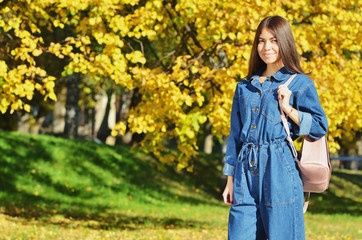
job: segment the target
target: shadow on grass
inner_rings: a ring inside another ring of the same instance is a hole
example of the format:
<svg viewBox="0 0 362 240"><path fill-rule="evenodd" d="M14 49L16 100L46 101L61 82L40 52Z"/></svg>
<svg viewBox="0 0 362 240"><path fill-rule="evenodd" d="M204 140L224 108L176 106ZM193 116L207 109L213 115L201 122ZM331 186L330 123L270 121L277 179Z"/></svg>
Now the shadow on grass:
<svg viewBox="0 0 362 240"><path fill-rule="evenodd" d="M17 185L17 180L18 176L22 176L27 175L31 172L31 165L35 162L41 159L47 161L45 160L51 159L46 150L42 145L38 144L34 144L34 138L30 137L25 140L20 137L16 139L16 136L8 135L6 133L2 133L1 137L3 142L0 143L0 153L1 151L0 160L1 165L0 172L0 191L9 195L15 195L20 198L19 189Z"/></svg>
<svg viewBox="0 0 362 240"><path fill-rule="evenodd" d="M355 174L348 172L348 173L340 171L335 171L332 173L332 177L329 189L325 192L320 194L318 193L312 193L310 198L308 212L314 213L337 214L347 214L356 216L360 216L362 214L361 201L362 194L361 190L362 186L362 174Z"/></svg>
<svg viewBox="0 0 362 240"><path fill-rule="evenodd" d="M141 218L114 215L113 220L100 217L99 213L118 211L109 207L109 199L104 201L91 201L95 198L99 198L106 190L106 194L123 194L126 198L132 196L137 202L156 205L148 199L158 199L159 204L163 201L193 204L211 204L207 198L175 191L173 185L178 184L185 184L191 186L197 185L204 189L209 189L211 183L199 178L194 179L191 175L184 173L177 173L171 168L161 172L157 169L157 163L151 158L121 146L113 147L95 144L91 142L73 141L47 136L34 136L15 133L0 132L0 183L0 210L8 215L39 219L58 214L75 219L88 219L100 222L101 228L118 227L132 228L132 224L147 224L160 226L165 228L170 227L182 227L200 225L200 223L174 218L165 217L158 219L147 216ZM81 181L71 184L73 178L83 179L86 183ZM38 186L47 192L37 192ZM206 171L203 164L201 171ZM94 190L87 190L89 187ZM210 175L210 180L214 177ZM146 199L143 195L148 195Z"/></svg>
<svg viewBox="0 0 362 240"><path fill-rule="evenodd" d="M55 214L51 209L45 209L36 207L32 209L28 209L10 208L4 213L9 216L16 217L20 217L26 221L30 221L37 220L37 225L58 225L62 227L71 227L73 228L79 226L86 227L92 229L98 229L109 230L113 229L130 230L137 230L146 228L151 229L173 229L202 228L208 224L207 222L164 216L155 217L146 215L129 216L125 214L107 213L107 209L97 208L92 209L92 213L79 212L76 210L61 211Z"/></svg>
<svg viewBox="0 0 362 240"><path fill-rule="evenodd" d="M360 188L358 189L362 189L362 175L360 174L348 172L348 173L340 171L336 171L332 173L334 176L338 176L338 177L350 182L353 184L357 185ZM361 198L362 196L358 196Z"/></svg>
<svg viewBox="0 0 362 240"><path fill-rule="evenodd" d="M194 171L191 173L186 173L188 185L192 186L205 192L209 194L213 198L223 203L222 193L226 184L226 177L222 173L222 169L223 165L222 160L222 154L207 154L200 152L197 159L193 159L194 167Z"/></svg>
<svg viewBox="0 0 362 240"><path fill-rule="evenodd" d="M164 171L158 170L157 163L150 157L121 146L113 147L82 141L73 141L47 136L35 136L12 133L0 132L0 209L7 215L41 219L45 223L52 220L52 216L61 215L68 219L76 219L87 222L95 221L95 224L88 223L93 228L114 228L137 229L146 226L168 228L202 227L204 223L165 216L158 218L150 216L129 216L122 214L114 214L120 210L110 206L110 199L122 196L125 200L129 197L139 203L143 203L151 208L161 209L163 202L176 202L180 204L208 205L213 204L208 197L213 196L221 201L221 191L224 185L220 176L222 171L221 156L200 154L199 158L194 160L194 173L178 172L170 167L164 167ZM331 214L344 213L352 215L361 215L360 203L362 175L337 171L333 172L331 188L323 194L312 194L308 211L312 213L326 213ZM184 193L182 189L191 189L196 188L208 194L200 196L196 193ZM354 187L358 196L352 197L349 186ZM108 199L101 197L108 194ZM37 190L39 185L43 192ZM180 189L177 185L185 185ZM106 218L103 213L109 213ZM337 194L336 190L343 191ZM66 224L60 220L60 224Z"/></svg>
<svg viewBox="0 0 362 240"><path fill-rule="evenodd" d="M88 228L95 229L112 230L110 229L133 230L137 230L146 228L151 229L174 229L201 228L206 224L202 222L172 217L162 217L160 218L148 216L130 216L111 214L112 215L103 216L93 215L88 217L80 216L71 216L72 222L67 218L59 217L43 218L40 222L44 224L50 224L59 225L63 227L69 227L75 224L81 225Z"/></svg>

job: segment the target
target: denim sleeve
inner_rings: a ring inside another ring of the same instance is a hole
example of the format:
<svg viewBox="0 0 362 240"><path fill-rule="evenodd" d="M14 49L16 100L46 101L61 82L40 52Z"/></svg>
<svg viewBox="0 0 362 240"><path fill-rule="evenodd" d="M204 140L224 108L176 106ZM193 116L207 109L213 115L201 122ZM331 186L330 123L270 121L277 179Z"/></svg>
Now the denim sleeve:
<svg viewBox="0 0 362 240"><path fill-rule="evenodd" d="M235 167L237 162L237 157L240 150L241 143L240 140L240 134L242 126L241 125L241 120L239 104L239 97L236 89L233 99L232 109L230 123L230 133L228 139L226 154L225 159L225 163L223 171L224 175L233 176L234 176Z"/></svg>
<svg viewBox="0 0 362 240"><path fill-rule="evenodd" d="M309 84L305 86L302 90L297 93L296 98L296 109L298 110L299 116L300 125L299 127L295 125L294 133L299 136L306 135L312 138L317 139L321 138L327 133L328 129L328 123L326 115L320 103L317 91L313 83L309 83Z"/></svg>

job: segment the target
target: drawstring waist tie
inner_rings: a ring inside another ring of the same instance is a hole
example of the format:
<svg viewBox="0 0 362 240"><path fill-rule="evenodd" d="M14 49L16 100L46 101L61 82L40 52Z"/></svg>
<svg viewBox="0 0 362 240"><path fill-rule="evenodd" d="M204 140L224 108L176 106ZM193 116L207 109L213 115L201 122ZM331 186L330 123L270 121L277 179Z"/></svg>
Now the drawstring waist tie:
<svg viewBox="0 0 362 240"><path fill-rule="evenodd" d="M258 161L257 154L257 149L259 148L258 145L256 145L252 143L246 143L245 145L244 143L239 153L238 157L238 161L241 162L244 156L244 152L248 149L249 149L249 152L247 158L249 164L249 168L250 166L252 168L257 166L257 159Z"/></svg>
<svg viewBox="0 0 362 240"><path fill-rule="evenodd" d="M249 142L250 143L244 143L238 155L238 162L240 162L244 159L244 155L247 154L247 158L248 164L250 168L256 168L256 167L258 163L257 151L261 148L266 148L272 145L289 145L292 151L294 157L296 158L296 150L294 146L294 144L290 143L287 139L283 140L282 139L279 139L261 144L257 144Z"/></svg>

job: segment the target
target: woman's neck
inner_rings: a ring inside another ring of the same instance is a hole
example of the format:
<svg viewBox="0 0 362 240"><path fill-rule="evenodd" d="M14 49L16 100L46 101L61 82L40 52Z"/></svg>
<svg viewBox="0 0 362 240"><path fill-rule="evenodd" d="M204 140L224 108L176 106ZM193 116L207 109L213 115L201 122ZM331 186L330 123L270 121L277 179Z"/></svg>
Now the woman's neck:
<svg viewBox="0 0 362 240"><path fill-rule="evenodd" d="M273 64L268 64L265 70L262 75L263 76L267 76L265 77L273 75L281 69L284 65L283 63L277 63Z"/></svg>

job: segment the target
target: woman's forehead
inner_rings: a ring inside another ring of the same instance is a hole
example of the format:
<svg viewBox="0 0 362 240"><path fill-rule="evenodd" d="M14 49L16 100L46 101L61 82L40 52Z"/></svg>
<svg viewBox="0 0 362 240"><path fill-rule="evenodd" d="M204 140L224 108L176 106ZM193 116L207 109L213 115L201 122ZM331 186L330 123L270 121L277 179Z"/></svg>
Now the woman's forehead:
<svg viewBox="0 0 362 240"><path fill-rule="evenodd" d="M259 37L259 38L268 39L272 38L276 38L276 37L273 32L269 29L267 28L263 28Z"/></svg>

